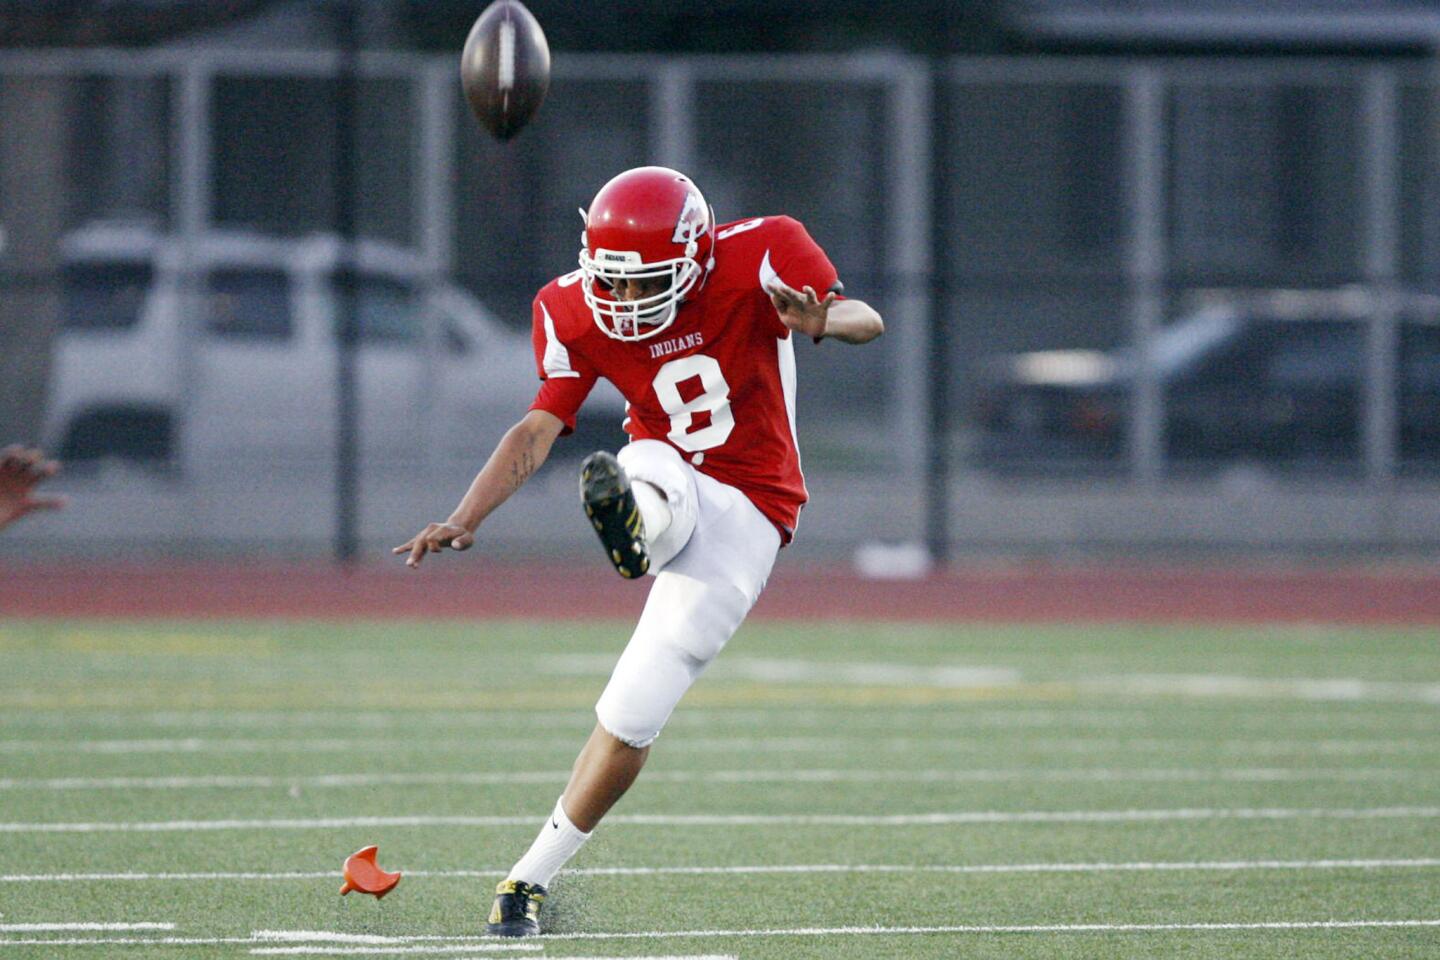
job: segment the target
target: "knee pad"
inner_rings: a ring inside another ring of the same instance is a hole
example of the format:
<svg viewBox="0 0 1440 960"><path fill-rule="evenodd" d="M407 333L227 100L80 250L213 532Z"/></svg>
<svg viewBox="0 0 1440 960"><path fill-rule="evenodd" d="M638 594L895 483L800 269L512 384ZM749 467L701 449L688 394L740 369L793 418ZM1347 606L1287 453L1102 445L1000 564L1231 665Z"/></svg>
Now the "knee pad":
<svg viewBox="0 0 1440 960"><path fill-rule="evenodd" d="M597 719L607 732L631 746L644 747L654 741L687 690L723 648L748 613L751 602L744 593L727 584L709 584L673 573L658 576L639 623L596 706Z"/></svg>

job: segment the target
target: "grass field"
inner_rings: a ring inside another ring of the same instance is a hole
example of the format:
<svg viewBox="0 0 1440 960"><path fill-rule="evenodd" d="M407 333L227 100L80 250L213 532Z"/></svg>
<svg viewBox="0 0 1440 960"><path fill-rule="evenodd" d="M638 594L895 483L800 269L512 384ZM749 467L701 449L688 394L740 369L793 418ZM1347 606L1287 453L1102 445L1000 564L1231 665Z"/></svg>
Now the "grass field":
<svg viewBox="0 0 1440 960"><path fill-rule="evenodd" d="M754 623L746 627L676 713L637 785L558 882L547 912L551 936L515 945L478 938L494 882L532 839L593 720L590 708L628 632L627 624L15 621L0 627L0 957L464 956L816 958L1440 957L1440 648L1434 628L1015 626ZM382 865L409 873L387 900L337 896L343 856L377 842Z"/></svg>

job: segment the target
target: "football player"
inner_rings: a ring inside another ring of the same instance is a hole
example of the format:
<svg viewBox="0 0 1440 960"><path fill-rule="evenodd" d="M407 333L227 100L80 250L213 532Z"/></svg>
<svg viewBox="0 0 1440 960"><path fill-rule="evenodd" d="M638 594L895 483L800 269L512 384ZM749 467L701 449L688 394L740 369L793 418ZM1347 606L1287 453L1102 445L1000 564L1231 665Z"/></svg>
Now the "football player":
<svg viewBox="0 0 1440 960"><path fill-rule="evenodd" d="M12 445L0 450L0 529L23 516L36 510L55 509L65 506L66 498L58 496L38 496L33 492L39 484L59 471L59 463L47 459L41 450Z"/></svg>
<svg viewBox="0 0 1440 960"><path fill-rule="evenodd" d="M541 466L556 439L573 430L577 412L600 376L610 380L628 400L627 445L617 454L594 452L581 465L581 504L612 565L624 578L655 575L641 618L596 706L597 724L575 762L569 782L535 841L499 886L487 929L492 935L523 936L538 933L540 908L552 879L634 781L675 705L732 636L762 591L779 549L791 540L807 495L796 441L794 340L799 336L861 344L882 335L882 319L868 304L844 297L834 266L800 223L786 216L763 216L717 225L711 207L688 177L664 167L642 167L619 174L601 189L586 212L579 268L546 284L533 301L533 340L541 386L528 414L507 432L448 520L430 525L394 551L417 568L428 553L471 547L479 524Z"/></svg>

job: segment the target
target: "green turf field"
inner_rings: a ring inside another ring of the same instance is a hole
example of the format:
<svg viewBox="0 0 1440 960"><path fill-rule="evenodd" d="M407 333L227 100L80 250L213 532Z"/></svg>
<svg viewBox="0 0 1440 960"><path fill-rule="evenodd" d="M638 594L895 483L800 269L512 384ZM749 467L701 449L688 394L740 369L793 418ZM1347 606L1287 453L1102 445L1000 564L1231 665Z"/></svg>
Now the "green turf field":
<svg viewBox="0 0 1440 960"><path fill-rule="evenodd" d="M547 915L553 936L514 945L477 938L495 881L531 840L593 720L590 708L628 632L626 624L486 624L106 623L85 621L0 624L0 957L441 956L845 958L1440 957L1440 637L1434 629L1039 627L754 624L745 628L677 712L638 784L556 884ZM337 896L343 856L377 842L382 865L410 873L387 900Z"/></svg>

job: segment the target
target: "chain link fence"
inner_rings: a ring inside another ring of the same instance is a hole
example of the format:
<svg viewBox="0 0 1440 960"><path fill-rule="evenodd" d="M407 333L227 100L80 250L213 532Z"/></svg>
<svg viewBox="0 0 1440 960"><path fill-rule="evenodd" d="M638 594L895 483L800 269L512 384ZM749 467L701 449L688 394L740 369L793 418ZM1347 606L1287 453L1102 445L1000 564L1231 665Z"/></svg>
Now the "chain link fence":
<svg viewBox="0 0 1440 960"><path fill-rule="evenodd" d="M801 445L812 496L796 550L824 554L869 541L951 540L963 550L1075 545L1420 546L1440 541L1430 477L1440 460L1440 313L1428 297L1440 272L1436 84L1428 69L1345 61L924 60L902 56L685 58L564 56L539 120L512 144L491 142L465 112L452 57L368 53L360 58L353 195L338 189L339 56L221 50L89 51L0 54L0 305L11 436L36 438L66 459L73 508L12 535L4 549L149 551L322 550L335 523L337 289L353 281L358 315L359 534L371 553L449 510L504 429L524 412L535 386L527 329L533 291L575 264L582 206L615 171L658 162L689 171L724 220L776 212L801 218L837 264L848 292L876 304L888 321L887 337L860 350L832 343L799 349ZM573 496L570 463L594 447L621 444L619 395L597 390L578 437L560 443L553 464L487 525L487 536L536 555L589 549L584 528L556 504ZM351 263L334 229L345 204L362 239ZM1321 500L1315 511L1267 510ZM27 411L25 390L47 401Z"/></svg>

